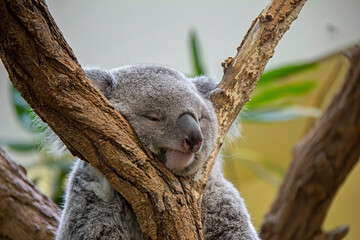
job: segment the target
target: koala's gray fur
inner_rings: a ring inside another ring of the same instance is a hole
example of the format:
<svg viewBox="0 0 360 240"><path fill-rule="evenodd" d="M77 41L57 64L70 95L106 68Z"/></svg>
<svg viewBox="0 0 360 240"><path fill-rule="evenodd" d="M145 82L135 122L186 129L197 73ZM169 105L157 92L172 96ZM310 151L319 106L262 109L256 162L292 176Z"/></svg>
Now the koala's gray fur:
<svg viewBox="0 0 360 240"><path fill-rule="evenodd" d="M151 65L135 65L122 67L109 71L95 68L85 69L87 75L129 122L142 142L146 146L172 171L177 175L191 175L196 174L208 157L214 147L217 134L217 121L213 106L209 99L211 94L216 88L216 84L208 77L188 78L178 71L167 67ZM96 168L78 159L70 175L67 188L66 201L56 239L143 239L142 233L132 208L120 194L112 188L103 175ZM232 184L225 179L222 172L221 159L218 158L212 171L204 193L202 205L202 217L204 238L208 240L213 239L227 239L254 240L259 239L251 221L242 198Z"/></svg>

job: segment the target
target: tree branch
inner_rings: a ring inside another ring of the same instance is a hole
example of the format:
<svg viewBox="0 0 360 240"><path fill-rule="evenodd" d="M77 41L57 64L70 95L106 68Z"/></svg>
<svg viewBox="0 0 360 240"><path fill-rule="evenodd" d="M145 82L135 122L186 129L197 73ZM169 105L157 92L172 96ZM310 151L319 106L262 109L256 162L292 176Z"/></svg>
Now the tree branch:
<svg viewBox="0 0 360 240"><path fill-rule="evenodd" d="M175 239L202 239L200 207L202 194L217 152L221 145L228 129L249 97L274 50L277 43L301 10L305 0L274 0L255 20L238 50L237 56L231 61L227 60L225 75L219 86L221 90L211 98L216 108L220 125L220 132L217 149L213 151L211 159L203 169L200 179L186 178L177 178L157 160L143 147L126 121L86 77L71 49L67 44L51 16L43 0L5 0L0 3L0 56L14 85L43 121L45 121L67 146L74 155L90 163L101 171L115 189L121 193L133 208L146 239L166 239L170 236Z"/></svg>
<svg viewBox="0 0 360 240"><path fill-rule="evenodd" d="M10 0L0 2L0 52L2 60L14 85L42 120L46 122L67 146L74 155L90 163L101 171L117 191L121 193L132 206L137 215L141 227L147 239L165 239L169 234L179 239L187 239L187 234L196 238L201 238L201 227L195 228L194 218L200 222L200 211L193 217L189 208L179 180L158 161L154 159L149 151L142 147L130 126L119 113L85 76L72 51L65 41L43 1L18 1Z"/></svg>
<svg viewBox="0 0 360 240"><path fill-rule="evenodd" d="M250 96L266 66L267 62L273 55L276 46L291 24L298 16L306 0L273 0L259 15L253 22L242 42L238 48L238 52L234 58L230 57L221 65L224 67L224 76L218 87L221 90L212 95L212 101L217 112L219 127L219 134L216 147L213 152L210 159L215 159L218 152L229 129L241 110L245 103L249 101ZM204 168L205 173L201 180L206 183L207 178L214 161L208 161Z"/></svg>
<svg viewBox="0 0 360 240"><path fill-rule="evenodd" d="M360 153L360 72L360 47L358 46L351 54L350 61L351 65L342 85L336 94L322 117L302 140L294 147L293 160L275 201L266 217L261 230L262 238L268 240L272 239L293 240L311 239L318 240L332 239L336 240L344 237L348 231L348 227L341 227L324 234L321 229L324 220L329 207L338 189L359 159Z"/></svg>
<svg viewBox="0 0 360 240"><path fill-rule="evenodd" d="M36 239L41 240L52 239L54 238L61 212L57 205L50 200L36 189L26 178L25 169L9 160L5 153L0 148L0 235L0 239L22 239L27 240Z"/></svg>

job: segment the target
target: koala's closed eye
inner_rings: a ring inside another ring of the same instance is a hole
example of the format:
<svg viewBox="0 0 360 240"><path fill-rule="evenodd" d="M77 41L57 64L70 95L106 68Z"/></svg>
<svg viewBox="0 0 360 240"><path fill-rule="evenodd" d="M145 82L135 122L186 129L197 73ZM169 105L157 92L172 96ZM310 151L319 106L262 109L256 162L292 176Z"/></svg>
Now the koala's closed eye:
<svg viewBox="0 0 360 240"><path fill-rule="evenodd" d="M143 116L143 117L152 122L161 122L163 118L156 114L150 113L152 114L147 114Z"/></svg>

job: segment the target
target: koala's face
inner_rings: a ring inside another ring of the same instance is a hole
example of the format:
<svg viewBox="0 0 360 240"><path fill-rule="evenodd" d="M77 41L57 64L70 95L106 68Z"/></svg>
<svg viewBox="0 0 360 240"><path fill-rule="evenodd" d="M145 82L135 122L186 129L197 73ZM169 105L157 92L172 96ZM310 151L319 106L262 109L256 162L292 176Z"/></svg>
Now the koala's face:
<svg viewBox="0 0 360 240"><path fill-rule="evenodd" d="M141 141L146 146L172 171L178 175L188 175L196 173L209 156L214 146L217 135L217 119L211 102L206 98L203 90L201 94L195 86L194 79L187 78L181 73L175 70L160 66L140 65L122 67L111 71L110 74L113 79L113 83L111 90L106 89L107 96L112 103L129 122Z"/></svg>

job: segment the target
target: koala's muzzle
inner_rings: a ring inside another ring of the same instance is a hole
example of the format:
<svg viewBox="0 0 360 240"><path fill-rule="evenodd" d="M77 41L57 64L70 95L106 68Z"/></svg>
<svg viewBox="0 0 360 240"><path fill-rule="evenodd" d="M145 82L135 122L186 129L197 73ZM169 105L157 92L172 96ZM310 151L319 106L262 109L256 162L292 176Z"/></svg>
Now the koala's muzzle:
<svg viewBox="0 0 360 240"><path fill-rule="evenodd" d="M203 136L198 122L196 121L192 115L188 114L184 114L177 120L177 124L179 127L182 139L182 147L183 151L187 153L190 152L198 152L201 148L203 140Z"/></svg>

